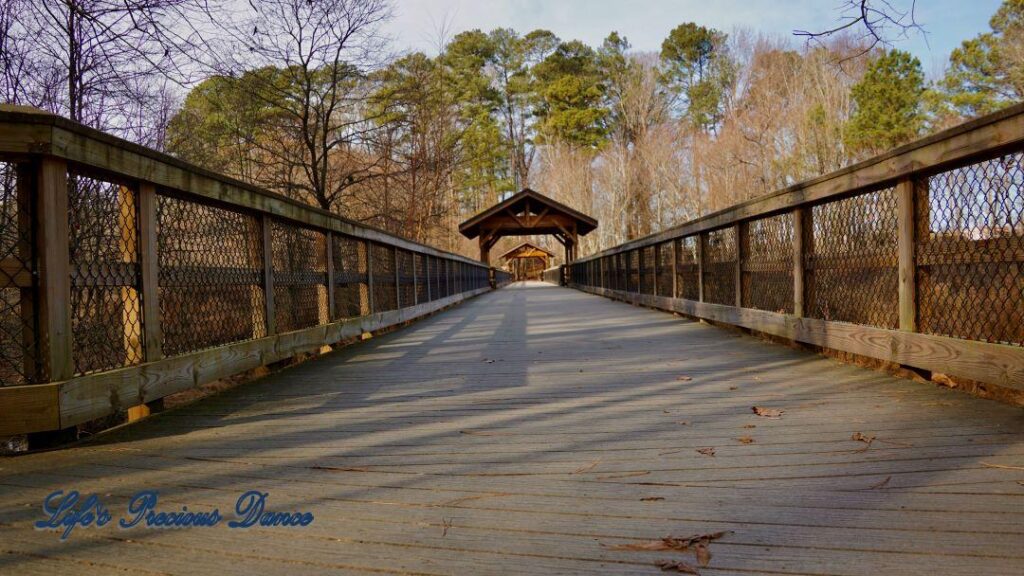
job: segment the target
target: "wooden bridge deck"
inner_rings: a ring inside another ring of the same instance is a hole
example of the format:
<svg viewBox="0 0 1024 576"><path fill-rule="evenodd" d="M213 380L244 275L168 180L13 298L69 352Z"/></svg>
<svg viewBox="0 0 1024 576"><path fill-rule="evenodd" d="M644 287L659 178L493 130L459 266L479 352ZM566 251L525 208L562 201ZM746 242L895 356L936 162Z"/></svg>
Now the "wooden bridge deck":
<svg viewBox="0 0 1024 576"><path fill-rule="evenodd" d="M1024 416L1021 410L906 381L672 316L534 282L490 293L403 330L354 346L67 450L0 461L0 573L167 574L659 574L658 560L695 562L692 552L616 550L617 545L730 530L710 545L712 560L702 573L864 574L1024 574ZM119 517L130 494L142 489L159 489L163 509L231 510L238 495L251 488L267 492L272 510L312 510L316 519L309 528L152 530L76 529L68 541L32 528L44 496L56 488L98 493ZM756 416L753 405L784 411L780 419ZM870 444L850 439L856 433L876 437Z"/></svg>

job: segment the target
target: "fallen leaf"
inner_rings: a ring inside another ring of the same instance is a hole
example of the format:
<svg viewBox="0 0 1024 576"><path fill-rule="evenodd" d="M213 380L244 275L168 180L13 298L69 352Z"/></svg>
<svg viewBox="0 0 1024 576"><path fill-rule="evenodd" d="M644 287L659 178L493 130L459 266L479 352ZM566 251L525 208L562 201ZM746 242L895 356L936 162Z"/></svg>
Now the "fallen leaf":
<svg viewBox="0 0 1024 576"><path fill-rule="evenodd" d="M445 518L443 516L442 521L443 526L442 537L446 537L447 533L449 529L452 525L453 519Z"/></svg>
<svg viewBox="0 0 1024 576"><path fill-rule="evenodd" d="M710 562L712 556L707 542L702 540L696 544L694 549L695 557L702 568L703 567L707 567Z"/></svg>
<svg viewBox="0 0 1024 576"><path fill-rule="evenodd" d="M688 421L679 421L678 424L684 426L689 425L690 422Z"/></svg>
<svg viewBox="0 0 1024 576"><path fill-rule="evenodd" d="M663 501L666 499L663 497L645 497L640 499L640 501L648 502L659 501Z"/></svg>
<svg viewBox="0 0 1024 576"><path fill-rule="evenodd" d="M1017 483L1022 486L1024 486L1024 481L1018 481Z"/></svg>
<svg viewBox="0 0 1024 576"><path fill-rule="evenodd" d="M739 388L736 386L730 386L729 389L731 391L737 390Z"/></svg>
<svg viewBox="0 0 1024 576"><path fill-rule="evenodd" d="M1004 469L1015 470L1019 470L1024 471L1024 467L1016 466L993 464L982 462L982 466L990 468Z"/></svg>
<svg viewBox="0 0 1024 576"><path fill-rule="evenodd" d="M755 406L751 408L754 413L759 416L769 418L780 418L784 411L778 409Z"/></svg>
<svg viewBox="0 0 1024 576"><path fill-rule="evenodd" d="M586 472L596 467L601 461L600 458L588 464L582 466L573 471L572 474L578 474Z"/></svg>
<svg viewBox="0 0 1024 576"><path fill-rule="evenodd" d="M698 575L701 573L694 566L682 561L660 561L655 563L661 570L667 572L672 571L680 573Z"/></svg>
<svg viewBox="0 0 1024 576"><path fill-rule="evenodd" d="M863 442L867 445L862 448L857 450L856 452L862 452L868 450L874 441L876 437L875 435L866 435L860 432L856 432L851 436L851 440Z"/></svg>
<svg viewBox="0 0 1024 576"><path fill-rule="evenodd" d="M679 376L675 379L678 381L692 381L692 377L684 375L680 376Z"/></svg>
<svg viewBox="0 0 1024 576"><path fill-rule="evenodd" d="M714 457L715 455L715 448L711 447L706 447L708 448L703 448L695 450L699 453L703 455Z"/></svg>
<svg viewBox="0 0 1024 576"><path fill-rule="evenodd" d="M495 360L489 359L484 359L483 362L486 363L491 364L495 362Z"/></svg>
<svg viewBox="0 0 1024 576"><path fill-rule="evenodd" d="M892 477L893 476L889 476L877 483L872 485L867 489L876 489L881 488L887 485L890 481Z"/></svg>
<svg viewBox="0 0 1024 576"><path fill-rule="evenodd" d="M756 425L752 424L747 424L743 426L743 428L748 429L756 428Z"/></svg>
<svg viewBox="0 0 1024 576"><path fill-rule="evenodd" d="M755 441L752 437L748 436L742 436L736 439L743 444L751 444L755 442Z"/></svg>

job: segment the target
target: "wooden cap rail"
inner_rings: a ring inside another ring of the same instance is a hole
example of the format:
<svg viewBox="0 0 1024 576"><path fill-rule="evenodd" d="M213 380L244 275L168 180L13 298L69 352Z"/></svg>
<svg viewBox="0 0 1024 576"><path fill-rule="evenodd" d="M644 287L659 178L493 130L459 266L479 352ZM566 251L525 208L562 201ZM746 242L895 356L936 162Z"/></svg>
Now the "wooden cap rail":
<svg viewBox="0 0 1024 576"><path fill-rule="evenodd" d="M920 140L874 158L578 260L566 269L567 284L588 292L746 328L807 343L975 381L1024 391L1024 128L1024 104L1019 104Z"/></svg>
<svg viewBox="0 0 1024 576"><path fill-rule="evenodd" d="M509 282L509 275L464 257L392 235L47 113L4 105L0 109L0 165L8 230L0 249L0 320L5 328L0 338L0 436L59 430L157 400L183 390L420 317Z"/></svg>

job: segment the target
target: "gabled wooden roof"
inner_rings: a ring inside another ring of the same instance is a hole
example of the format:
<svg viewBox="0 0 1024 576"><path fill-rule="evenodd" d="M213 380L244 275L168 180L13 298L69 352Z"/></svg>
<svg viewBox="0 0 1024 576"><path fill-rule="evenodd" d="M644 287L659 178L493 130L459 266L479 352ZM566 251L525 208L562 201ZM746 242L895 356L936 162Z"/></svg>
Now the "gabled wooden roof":
<svg viewBox="0 0 1024 576"><path fill-rule="evenodd" d="M500 258L507 259L518 256L517 252L534 251L542 252L553 258L556 255L550 251L535 245L529 242L522 242L522 243L501 255Z"/></svg>
<svg viewBox="0 0 1024 576"><path fill-rule="evenodd" d="M516 214L523 213L528 203L534 214L539 210L547 209L547 215L558 215L576 221L576 233L581 236L587 234L595 229L598 224L597 220L533 190L525 187L520 192L463 222L459 227L459 232L471 239L477 237L480 233L481 227L486 224L488 220L493 218L497 219L510 212ZM552 231L524 229L522 234L541 234L557 232L557 228Z"/></svg>

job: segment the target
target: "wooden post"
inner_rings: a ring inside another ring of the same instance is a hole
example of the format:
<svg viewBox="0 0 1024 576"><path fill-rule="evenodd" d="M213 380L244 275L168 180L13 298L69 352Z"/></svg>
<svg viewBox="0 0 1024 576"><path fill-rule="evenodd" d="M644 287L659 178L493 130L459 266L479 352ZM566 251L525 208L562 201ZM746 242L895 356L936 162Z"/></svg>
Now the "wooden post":
<svg viewBox="0 0 1024 576"><path fill-rule="evenodd" d="M656 244L653 247L654 258L653 269L653 277L654 279L652 289L652 294L656 296L659 295L660 273L660 257L661 251L660 246Z"/></svg>
<svg viewBox="0 0 1024 576"><path fill-rule="evenodd" d="M267 337L277 334L274 294L273 251L272 220L267 214L260 214L260 224L262 239L263 268L264 311Z"/></svg>
<svg viewBox="0 0 1024 576"><path fill-rule="evenodd" d="M144 361L151 362L162 359L162 332L159 308L158 291L159 274L157 224L157 193L154 185L144 182L139 185L138 194L138 212L139 258L142 300L142 313L144 336Z"/></svg>
<svg viewBox="0 0 1024 576"><path fill-rule="evenodd" d="M804 313L805 283L804 254L804 243L805 233L804 226L808 209L797 207L792 212L793 246L792 244L793 286L794 303L793 314L797 317L803 317Z"/></svg>
<svg viewBox="0 0 1024 576"><path fill-rule="evenodd" d="M411 253L412 263L412 283L413 303L414 305L419 303L418 286L418 276L417 272L418 266L417 264L419 257L417 253L413 252Z"/></svg>
<svg viewBox="0 0 1024 576"><path fill-rule="evenodd" d="M393 247L392 252L394 284L395 298L396 300L395 309L400 309L403 305L401 301L401 272L399 264L398 247Z"/></svg>
<svg viewBox="0 0 1024 576"><path fill-rule="evenodd" d="M37 254L39 258L39 320L41 355L49 381L62 381L71 378L74 373L72 334L70 309L71 295L68 208L68 186L67 165L65 161L45 156L39 163L36 179L37 187Z"/></svg>
<svg viewBox="0 0 1024 576"><path fill-rule="evenodd" d="M705 241L706 241L707 233L699 233L696 244L698 275L698 301L705 302L704 273Z"/></svg>
<svg viewBox="0 0 1024 576"><path fill-rule="evenodd" d="M672 263L671 265L672 283L672 291L671 298L679 298L677 275L677 266L679 247L682 239L676 238L671 241L671 250L670 254Z"/></svg>
<svg viewBox="0 0 1024 576"><path fill-rule="evenodd" d="M734 225L736 246L735 249L735 254L734 299L735 306L739 308L743 307L743 262L747 248L747 240L748 226L746 222L741 222Z"/></svg>
<svg viewBox="0 0 1024 576"><path fill-rule="evenodd" d="M363 241L358 245L362 246L365 253L366 273L367 283L366 314L371 314L375 311L374 292L373 255L373 245L367 241Z"/></svg>
<svg viewBox="0 0 1024 576"><path fill-rule="evenodd" d="M333 254L333 232L327 231L325 234L326 275L327 307L328 323L337 317L336 311L335 292L335 274Z"/></svg>
<svg viewBox="0 0 1024 576"><path fill-rule="evenodd" d="M431 276L431 268L430 262L435 259L430 256L424 256L426 286L426 295L427 301L432 301L433 297L432 292L432 286L433 284ZM433 268L436 275L436 259Z"/></svg>
<svg viewBox="0 0 1024 576"><path fill-rule="evenodd" d="M927 186L927 181L908 178L904 178L897 183L898 231L898 266L899 288L899 326L900 330L913 332L917 330L916 262L915 255L916 238L915 201L918 189L922 185Z"/></svg>
<svg viewBox="0 0 1024 576"><path fill-rule="evenodd" d="M637 290L637 294L644 294L645 282L644 283L646 259L644 253L644 248L636 248L635 252L637 256L638 281Z"/></svg>

